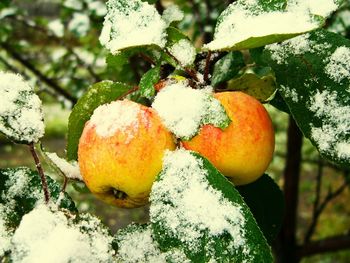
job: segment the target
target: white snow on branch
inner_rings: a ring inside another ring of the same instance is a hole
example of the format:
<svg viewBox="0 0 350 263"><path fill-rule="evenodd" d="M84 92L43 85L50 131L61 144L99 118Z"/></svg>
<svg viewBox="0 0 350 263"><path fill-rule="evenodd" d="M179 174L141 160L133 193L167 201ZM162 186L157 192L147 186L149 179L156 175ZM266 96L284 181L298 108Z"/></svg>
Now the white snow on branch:
<svg viewBox="0 0 350 263"><path fill-rule="evenodd" d="M80 171L78 163L75 161L69 162L66 160L62 158L58 157L56 153L49 153L47 152L46 154L47 156L67 178L77 180L83 181L83 179L80 173Z"/></svg>
<svg viewBox="0 0 350 263"><path fill-rule="evenodd" d="M177 42L168 48L169 51L171 55L172 55L180 62L181 66L187 66L193 64L196 54L196 49L188 39L181 39L181 40Z"/></svg>

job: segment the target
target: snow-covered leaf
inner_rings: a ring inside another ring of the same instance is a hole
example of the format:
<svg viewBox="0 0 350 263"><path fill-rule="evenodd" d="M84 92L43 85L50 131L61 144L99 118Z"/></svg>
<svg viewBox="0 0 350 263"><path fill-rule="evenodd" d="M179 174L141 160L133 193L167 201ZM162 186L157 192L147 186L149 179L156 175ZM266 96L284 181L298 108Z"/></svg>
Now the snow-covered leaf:
<svg viewBox="0 0 350 263"><path fill-rule="evenodd" d="M312 0L308 1L302 0L253 0L249 1L239 0L230 5L219 17L215 30L214 40L203 47L206 49L213 50L234 50L249 49L288 39L303 33L311 31L320 27L324 24L325 18L331 13L338 8L338 1L334 0Z"/></svg>
<svg viewBox="0 0 350 263"><path fill-rule="evenodd" d="M173 22L177 21L181 21L184 17L184 14L182 10L176 5L172 4L173 5L168 6L164 11L162 15L162 19L166 22L167 25L169 25Z"/></svg>
<svg viewBox="0 0 350 263"><path fill-rule="evenodd" d="M102 31L100 37L101 44L107 48L113 54L117 53L121 50L129 47L155 45L164 48L166 41L166 24L155 8L155 7L145 2L138 0L131 1L125 0L109 0L107 3L107 14L105 18Z"/></svg>
<svg viewBox="0 0 350 263"><path fill-rule="evenodd" d="M88 15L78 12L76 13L74 13L73 16L68 25L68 30L70 31L78 37L83 37L87 34L90 29L90 19Z"/></svg>
<svg viewBox="0 0 350 263"><path fill-rule="evenodd" d="M151 204L150 209L150 216L154 238L159 244L162 250L168 250L176 248L181 248L193 262L232 262L232 258L236 262L273 262L270 249L251 212L234 186L206 159L195 153L180 149L173 152L167 152L163 162L163 169L153 186L150 197Z"/></svg>
<svg viewBox="0 0 350 263"><path fill-rule="evenodd" d="M4 99L0 105L0 132L4 133L7 137L16 142L25 144L38 142L40 138L44 135L44 130L45 128L43 120L42 105L41 101L38 96L34 93L34 89L19 75L3 72L0 71L0 97Z"/></svg>
<svg viewBox="0 0 350 263"><path fill-rule="evenodd" d="M276 85L274 77L270 75L267 75L260 78L260 77L253 73L246 73L239 77L231 80L228 82L228 86L227 90L239 91L243 91L245 93L254 97L260 101L265 102L271 99L276 90Z"/></svg>
<svg viewBox="0 0 350 263"><path fill-rule="evenodd" d="M187 80L177 80L175 81L170 81L156 96L152 106L158 113L166 127L177 137L186 140L190 139L197 134L201 126L207 124L211 124L222 129L226 128L231 122L225 110L219 101L213 97L212 87L208 87L204 89L191 89Z"/></svg>
<svg viewBox="0 0 350 263"><path fill-rule="evenodd" d="M237 189L250 209L260 228L266 238L271 245L279 232L282 225L285 208L284 196L278 185L277 185L273 179L266 174L265 174L254 182L246 185L237 186Z"/></svg>
<svg viewBox="0 0 350 263"><path fill-rule="evenodd" d="M41 204L36 206L32 211L24 215L20 224L13 236L11 244L11 252L10 256L11 262L25 263L50 262L54 259L55 262L70 262L74 263L83 262L91 263L100 262L115 262L114 253L112 246L113 238L107 229L96 217L86 214L75 216L66 212L60 211L56 206L49 206Z"/></svg>
<svg viewBox="0 0 350 263"><path fill-rule="evenodd" d="M292 114L305 136L309 138L323 156L336 163L348 167L350 163L350 68L350 41L337 34L322 30L318 30L281 43L267 46L265 52L265 57L275 72L277 81L279 85L279 91L288 105Z"/></svg>
<svg viewBox="0 0 350 263"><path fill-rule="evenodd" d="M29 168L21 167L19 168L0 169L0 227L1 228L7 231L5 232L0 231L0 257L9 247L5 248L6 238L7 236L7 240L12 236L15 229L20 223L21 220L24 215L32 210L36 205L45 203L44 196L42 189L40 177L37 172L31 171ZM61 186L55 181L49 177L47 177L48 186L51 197L51 202L56 204L61 208L67 209L73 212L77 212L73 200L65 193L61 193Z"/></svg>
<svg viewBox="0 0 350 263"><path fill-rule="evenodd" d="M49 152L43 152L49 164L54 167L55 170L59 170L59 172L63 174L66 178L81 181L83 181L82 175L81 175L79 167L78 162L74 160L72 161L68 161L60 157L55 153Z"/></svg>
<svg viewBox="0 0 350 263"><path fill-rule="evenodd" d="M175 61L181 64L176 66L181 66L183 67L191 65L194 61L196 56L196 50L194 46L186 35L176 28L170 26L167 30L168 37L167 38L167 49L171 56L177 60Z"/></svg>
<svg viewBox="0 0 350 263"><path fill-rule="evenodd" d="M155 84L159 81L160 77L160 66L155 66L155 67L146 72L142 77L139 84L141 95L145 97L150 99L151 98L155 95L155 91L154 84Z"/></svg>
<svg viewBox="0 0 350 263"><path fill-rule="evenodd" d="M85 124L90 118L96 108L101 105L116 100L127 93L131 88L130 86L120 83L115 83L111 81L102 81L91 86L88 90L79 100L74 107L69 117L68 127L67 150L67 160L76 160L79 140Z"/></svg>
<svg viewBox="0 0 350 263"><path fill-rule="evenodd" d="M115 236L115 242L117 253L117 259L121 262L127 263L140 262L163 262L176 263L176 262L191 263L184 253L184 252L179 249L174 249L167 252L163 252L161 251L157 242L153 237L151 226L150 224L140 225L134 224L130 224L125 228L118 231Z"/></svg>
<svg viewBox="0 0 350 263"><path fill-rule="evenodd" d="M212 86L216 86L216 85L229 80L236 76L241 69L245 66L243 55L241 52L235 51L237 52L230 52L222 58L215 63L213 73L211 80L211 84Z"/></svg>

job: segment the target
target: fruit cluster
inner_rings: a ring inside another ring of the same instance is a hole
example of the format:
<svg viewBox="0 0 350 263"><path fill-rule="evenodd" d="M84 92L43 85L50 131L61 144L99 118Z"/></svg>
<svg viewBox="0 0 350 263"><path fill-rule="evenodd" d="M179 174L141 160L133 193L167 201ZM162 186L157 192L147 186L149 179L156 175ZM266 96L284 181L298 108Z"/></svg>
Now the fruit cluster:
<svg viewBox="0 0 350 263"><path fill-rule="evenodd" d="M249 184L259 178L264 172L271 161L274 149L274 132L271 120L263 105L256 99L244 93L236 91L216 93L214 97L221 103L231 121L227 128L222 129L210 124L203 125L196 136L188 140L179 140L178 145L174 136L166 127L162 119L154 108L144 106L126 99L103 105L96 109L90 120L86 124L80 140L78 154L80 169L85 182L88 187L97 197L106 202L117 206L130 208L140 206L147 203L152 184L162 168L162 161L164 154L167 150L174 150L177 146L197 152L208 159L213 165L235 185Z"/></svg>

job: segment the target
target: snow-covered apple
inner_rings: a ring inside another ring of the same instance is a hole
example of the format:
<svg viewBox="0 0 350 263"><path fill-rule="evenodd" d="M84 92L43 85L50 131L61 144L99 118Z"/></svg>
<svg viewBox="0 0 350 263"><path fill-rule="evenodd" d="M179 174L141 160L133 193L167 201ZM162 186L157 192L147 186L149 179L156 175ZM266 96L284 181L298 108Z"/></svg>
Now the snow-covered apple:
<svg viewBox="0 0 350 263"><path fill-rule="evenodd" d="M204 125L197 136L193 137L191 140L182 142L185 149L196 151L208 159L226 176L236 185L241 185L251 183L260 177L267 168L272 159L274 148L274 129L270 118L265 108L258 100L242 92L221 92L214 95L221 103L232 121L228 127L223 130L212 125Z"/></svg>
<svg viewBox="0 0 350 263"><path fill-rule="evenodd" d="M175 143L172 135L163 125L158 115L153 109L128 100L122 100L99 106L94 112L91 118L86 124L79 142L78 156L81 173L86 184L92 193L105 202L116 206L129 208L143 205L147 203L152 184L162 167L162 159L166 150L171 150L175 149Z"/></svg>

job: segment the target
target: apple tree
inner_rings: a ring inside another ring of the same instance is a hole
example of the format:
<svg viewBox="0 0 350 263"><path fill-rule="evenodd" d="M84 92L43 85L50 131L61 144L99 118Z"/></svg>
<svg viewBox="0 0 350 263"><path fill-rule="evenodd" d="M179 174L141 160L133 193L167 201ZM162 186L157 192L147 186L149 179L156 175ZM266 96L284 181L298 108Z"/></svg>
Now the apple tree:
<svg viewBox="0 0 350 263"><path fill-rule="evenodd" d="M350 45L344 13L349 9L349 2L338 0L305 1L301 0L238 0L225 4L220 1L176 1L162 5L163 1L109 0L105 3L92 0L66 0L61 3L61 19L32 21L11 1L0 2L0 61L9 70L0 72L0 131L14 143L27 145L35 163L36 171L24 167L0 168L0 262L49 262L54 258L59 262L275 262L297 262L311 254L350 246L350 235L316 242L311 241L318 217L329 200L348 186L350 158ZM324 161L344 172L345 184L335 191L330 191L323 204L317 194L312 222L303 245L298 245L296 239L296 223L302 138L310 140ZM114 235L92 214L79 212L72 199L65 191L67 183L78 181L85 184L94 195L109 204L130 208L150 203L150 222L143 224L132 223ZM60 157L43 149L40 142L44 135L45 125L39 92L46 92L71 107L68 126L66 157ZM271 121L262 104L268 104L289 115L288 141L283 193L266 170L273 156L274 134ZM27 43L11 43L17 27L40 32L51 41L57 41L63 49L59 50L42 49L46 62L51 65L46 67L27 57ZM44 172L40 158L64 178L63 187ZM72 43L82 44L84 48L76 48ZM16 62L23 67L16 71Z"/></svg>

